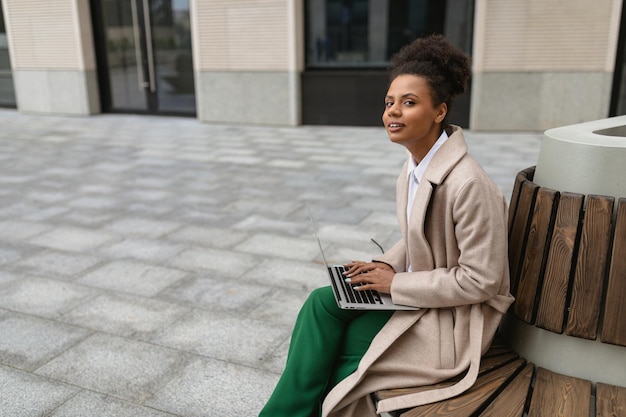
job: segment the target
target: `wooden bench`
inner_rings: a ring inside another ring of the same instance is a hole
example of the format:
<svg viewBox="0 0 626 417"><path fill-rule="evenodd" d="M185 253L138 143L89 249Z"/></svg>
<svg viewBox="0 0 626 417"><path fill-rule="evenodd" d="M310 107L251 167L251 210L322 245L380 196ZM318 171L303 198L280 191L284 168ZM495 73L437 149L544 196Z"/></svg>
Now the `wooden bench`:
<svg viewBox="0 0 626 417"><path fill-rule="evenodd" d="M509 258L511 274L511 291L517 299L508 313L527 323L552 332L585 339L596 339L599 332L601 342L626 347L626 292L626 198L620 198L616 206L613 197L560 192L533 184L534 166L520 172L515 179L509 214ZM484 417L519 417L523 415L554 417L626 417L626 388L602 383L597 383L551 371L528 362L497 339L482 359L478 379L472 388L463 394L448 400L383 415L409 417L427 416ZM375 392L374 401L409 393L420 392L453 384L457 378L431 386Z"/></svg>
<svg viewBox="0 0 626 417"><path fill-rule="evenodd" d="M597 337L601 316L603 319L600 338L602 342L626 347L626 305L622 302L626 296L626 198L619 198L614 216L614 197L560 192L540 187L533 183L534 167L518 173L515 181L510 212L509 254L512 292L516 299L511 311L514 316L527 323L557 333L565 333L569 336L593 340Z"/></svg>
<svg viewBox="0 0 626 417"><path fill-rule="evenodd" d="M553 372L528 362L497 340L483 357L477 381L468 391L456 397L447 400L410 409L384 414L382 416L406 417L521 417L525 413L530 417L626 417L626 388L606 384L598 383L594 392L590 381ZM424 391L450 385L459 379L455 378L436 385L406 389L380 391L374 394L375 401L404 394Z"/></svg>

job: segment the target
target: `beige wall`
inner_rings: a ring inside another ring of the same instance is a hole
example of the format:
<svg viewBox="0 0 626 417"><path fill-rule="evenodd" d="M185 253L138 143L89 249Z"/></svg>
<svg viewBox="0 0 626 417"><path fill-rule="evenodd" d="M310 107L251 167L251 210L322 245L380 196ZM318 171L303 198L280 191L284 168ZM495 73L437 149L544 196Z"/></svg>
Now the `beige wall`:
<svg viewBox="0 0 626 417"><path fill-rule="evenodd" d="M539 130L608 117L608 115L622 0L477 0L475 18L472 99L470 128L477 130Z"/></svg>
<svg viewBox="0 0 626 417"><path fill-rule="evenodd" d="M70 114L88 114L99 112L99 103L91 21L88 0L2 0L5 17L18 109L27 112L61 113Z"/></svg>
<svg viewBox="0 0 626 417"><path fill-rule="evenodd" d="M196 95L199 120L216 122L295 125L300 123L300 98L299 75L303 67L303 0L191 0L192 30L196 79Z"/></svg>

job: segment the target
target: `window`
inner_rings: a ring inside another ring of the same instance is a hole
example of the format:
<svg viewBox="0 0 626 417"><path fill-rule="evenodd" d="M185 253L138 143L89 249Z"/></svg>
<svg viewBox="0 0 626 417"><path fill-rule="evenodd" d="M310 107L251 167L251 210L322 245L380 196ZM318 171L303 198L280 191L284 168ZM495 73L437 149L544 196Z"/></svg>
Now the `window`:
<svg viewBox="0 0 626 417"><path fill-rule="evenodd" d="M11 107L16 107L16 102L13 81L12 71L10 61L8 46L8 42L2 8L2 4L0 1L0 106Z"/></svg>
<svg viewBox="0 0 626 417"><path fill-rule="evenodd" d="M411 41L419 37L434 33L443 33L446 1L436 0L307 0L307 68L321 68L386 67L392 54Z"/></svg>

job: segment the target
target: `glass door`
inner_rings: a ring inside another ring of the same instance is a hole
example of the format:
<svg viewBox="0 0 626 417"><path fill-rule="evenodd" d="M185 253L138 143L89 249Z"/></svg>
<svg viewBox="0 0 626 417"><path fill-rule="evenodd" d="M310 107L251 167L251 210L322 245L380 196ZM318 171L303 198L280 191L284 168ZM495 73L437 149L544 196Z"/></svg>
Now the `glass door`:
<svg viewBox="0 0 626 417"><path fill-rule="evenodd" d="M94 15L96 31L99 27L99 66L104 108L107 111L183 114L196 114L190 28L189 0L98 0Z"/></svg>
<svg viewBox="0 0 626 417"><path fill-rule="evenodd" d="M0 1L0 107L16 107L16 101L13 81L13 77L9 54L8 43L4 21L2 5Z"/></svg>

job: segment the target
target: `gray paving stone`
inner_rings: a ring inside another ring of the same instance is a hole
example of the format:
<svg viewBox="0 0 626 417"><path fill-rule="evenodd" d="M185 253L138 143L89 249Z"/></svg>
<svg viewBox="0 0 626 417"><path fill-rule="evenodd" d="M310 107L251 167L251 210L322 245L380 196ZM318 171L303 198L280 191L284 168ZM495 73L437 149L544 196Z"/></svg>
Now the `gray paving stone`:
<svg viewBox="0 0 626 417"><path fill-rule="evenodd" d="M100 183L98 184L85 184L80 186L78 190L81 194L115 194L119 191L120 187L115 185L109 184L104 184Z"/></svg>
<svg viewBox="0 0 626 417"><path fill-rule="evenodd" d="M309 295L301 291L287 290L279 290L273 292L271 296L265 297L258 307L251 312L249 316L254 319L291 327L293 325L302 305Z"/></svg>
<svg viewBox="0 0 626 417"><path fill-rule="evenodd" d="M245 320L222 313L195 310L191 313L159 333L150 341L156 344L213 358L235 363L256 367L260 366L262 360L274 347L277 342L282 342L290 333L290 327L272 324L252 319Z"/></svg>
<svg viewBox="0 0 626 417"><path fill-rule="evenodd" d="M268 232L268 231L284 233L288 235L293 235L298 236L305 235L309 236L312 232L308 218L303 218L296 221L292 221L278 220L274 217L270 217L254 214L234 225L233 229L251 232Z"/></svg>
<svg viewBox="0 0 626 417"><path fill-rule="evenodd" d="M12 368L0 365L0 417L29 417L46 415L74 395L80 389L51 380Z"/></svg>
<svg viewBox="0 0 626 417"><path fill-rule="evenodd" d="M163 412L150 407L141 406L109 396L104 395L88 391L82 391L63 404L52 413L45 417L141 417L176 417L172 414Z"/></svg>
<svg viewBox="0 0 626 417"><path fill-rule="evenodd" d="M52 318L57 317L67 311L94 296L97 292L91 289L72 283L49 279L33 277L23 277L8 284L0 288L0 306L7 309Z"/></svg>
<svg viewBox="0 0 626 417"><path fill-rule="evenodd" d="M108 256L116 259L133 258L150 261L161 261L176 255L185 248L182 244L173 244L162 240L156 239L136 237L130 237L121 241L102 248L100 251Z"/></svg>
<svg viewBox="0 0 626 417"><path fill-rule="evenodd" d="M270 286L230 279L215 279L200 277L189 277L171 286L159 294L159 298L170 301L193 306L208 310L228 312L234 314L245 315L257 307L274 289Z"/></svg>
<svg viewBox="0 0 626 417"><path fill-rule="evenodd" d="M63 315L62 320L82 327L123 336L132 336L136 338L146 338L149 334L165 327L189 311L189 307L169 303L162 301L125 294L103 294Z"/></svg>
<svg viewBox="0 0 626 417"><path fill-rule="evenodd" d="M7 283L14 281L19 278L17 275L4 271L0 271L0 287Z"/></svg>
<svg viewBox="0 0 626 417"><path fill-rule="evenodd" d="M28 268L32 271L43 276L50 276L51 273L54 277L64 279L74 279L76 275L92 267L98 263L100 259L94 256L49 250L40 252L16 263L16 266Z"/></svg>
<svg viewBox="0 0 626 417"><path fill-rule="evenodd" d="M0 246L0 265L6 265L12 263L17 260L21 258L22 255L20 251L16 249L8 247L4 247Z"/></svg>
<svg viewBox="0 0 626 417"><path fill-rule="evenodd" d="M170 202L160 202L157 204L150 202L130 202L124 206L129 215L138 216L164 216L171 217L170 214L174 209L174 204Z"/></svg>
<svg viewBox="0 0 626 417"><path fill-rule="evenodd" d="M87 274L75 282L94 287L131 293L144 296L154 296L168 286L184 277L186 273L179 270L152 265L139 262L134 262L125 260L111 262Z"/></svg>
<svg viewBox="0 0 626 417"><path fill-rule="evenodd" d="M295 260L308 261L314 257L318 252L314 239L308 235L306 239L260 233L253 236L249 239L236 246L235 250L261 255Z"/></svg>
<svg viewBox="0 0 626 417"><path fill-rule="evenodd" d="M180 253L168 262L173 266L186 270L198 272L207 271L213 272L220 276L227 277L237 277L257 264L258 261L256 257L245 253L222 250L218 249L194 247L186 250Z"/></svg>
<svg viewBox="0 0 626 417"><path fill-rule="evenodd" d="M224 249L229 248L241 242L250 236L244 231L240 231L217 227L210 227L186 226L168 235L167 238L171 240L195 244L216 248Z"/></svg>
<svg viewBox="0 0 626 417"><path fill-rule="evenodd" d="M316 218L320 223L321 225L334 223L338 224L357 225L369 214L367 209L359 207L360 208L353 208L348 206L338 207L332 207L333 202L328 202L327 207L322 211L321 215L317 215Z"/></svg>
<svg viewBox="0 0 626 417"><path fill-rule="evenodd" d="M307 293L320 286L324 286L329 284L327 273L321 261L317 263L272 258L270 259L265 259L254 268L245 274L246 279L254 282L281 288L284 288L301 291Z"/></svg>
<svg viewBox="0 0 626 417"><path fill-rule="evenodd" d="M160 219L161 220L154 220L142 218L121 218L114 221L105 228L117 234L136 235L153 238L157 238L162 235L170 232L180 227L178 223Z"/></svg>
<svg viewBox="0 0 626 417"><path fill-rule="evenodd" d="M107 242L110 242L115 239L114 235L105 232L75 227L59 227L51 231L38 236L30 240L32 243L43 246L61 250L73 251L77 252L90 250Z"/></svg>
<svg viewBox="0 0 626 417"><path fill-rule="evenodd" d="M192 417L230 417L253 416L257 415L270 395L278 379L278 375L231 363L208 359L199 359L189 365L178 377L167 384L150 400L145 404L176 414Z"/></svg>
<svg viewBox="0 0 626 417"><path fill-rule="evenodd" d="M277 345L276 348L269 352L263 360L261 368L262 370L266 370L277 375L281 375L285 367L286 362L288 355L290 344L290 337L284 339L281 344Z"/></svg>
<svg viewBox="0 0 626 417"><path fill-rule="evenodd" d="M57 322L16 313L8 313L0 317L0 363L24 370L34 370L66 349L72 346L89 335L90 331Z"/></svg>
<svg viewBox="0 0 626 417"><path fill-rule="evenodd" d="M325 244L329 243L348 244L354 244L354 242L358 242L370 245L372 249L375 247L370 240L376 232L373 230L381 228L371 228L366 225L362 226L358 226L341 224L335 223L331 224L323 223L318 224L318 232L320 240Z"/></svg>
<svg viewBox="0 0 626 417"><path fill-rule="evenodd" d="M97 392L113 396L138 403L142 403L153 396L159 387L173 378L188 362L188 358L182 353L152 345L105 334L95 334L73 348L68 350L42 367L35 371L36 374L48 377Z"/></svg>
<svg viewBox="0 0 626 417"><path fill-rule="evenodd" d="M245 194L251 196L247 198L235 201L227 206L227 209L240 213L253 214L262 214L278 216L286 216L298 208L301 204L293 199L292 197L285 201L280 201L268 191L276 187L276 184L269 184L262 187L254 188L254 190L244 190ZM266 189L267 195L255 199L254 192L258 192L259 189ZM229 186L228 193L233 193Z"/></svg>
<svg viewBox="0 0 626 417"><path fill-rule="evenodd" d="M95 196L82 196L71 201L67 204L72 208L100 209L114 209L118 204L117 199L111 197L101 196Z"/></svg>
<svg viewBox="0 0 626 417"><path fill-rule="evenodd" d="M70 210L66 207L54 206L48 207L35 207L29 208L24 212L19 214L19 218L23 219L23 220L36 222L39 221L46 221L54 218L63 213L64 213Z"/></svg>
<svg viewBox="0 0 626 417"><path fill-rule="evenodd" d="M105 212L94 209L86 209L83 208L79 209L68 210L56 218L64 224L70 225L81 228L91 228L98 227L109 221L113 218L113 212L109 211Z"/></svg>
<svg viewBox="0 0 626 417"><path fill-rule="evenodd" d="M45 232L51 228L51 226L39 223L28 222L22 221L7 220L0 222L0 239L23 240Z"/></svg>

